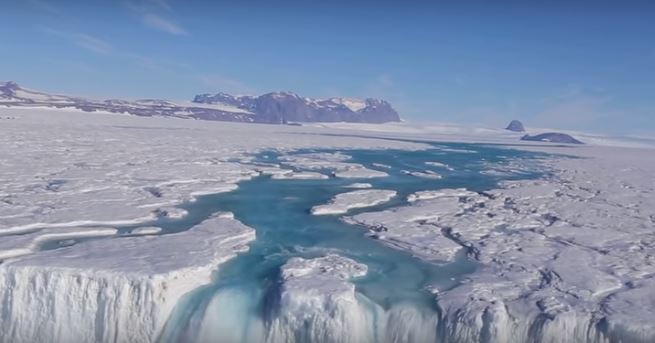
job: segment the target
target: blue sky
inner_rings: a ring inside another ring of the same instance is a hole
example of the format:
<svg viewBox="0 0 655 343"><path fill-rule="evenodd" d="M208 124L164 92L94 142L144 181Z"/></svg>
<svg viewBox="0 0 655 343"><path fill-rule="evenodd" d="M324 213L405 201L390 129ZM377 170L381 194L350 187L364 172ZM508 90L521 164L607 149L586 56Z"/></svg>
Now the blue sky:
<svg viewBox="0 0 655 343"><path fill-rule="evenodd" d="M407 120L453 122L498 126L513 118L522 119L527 125L626 134L653 135L655 124L655 7L647 2L625 1L486 1L284 1L181 1L168 0L94 1L0 0L0 80L14 80L30 88L62 93L107 98L163 98L186 101L198 93L219 92L256 94L285 89L309 96L381 97L390 101Z"/></svg>

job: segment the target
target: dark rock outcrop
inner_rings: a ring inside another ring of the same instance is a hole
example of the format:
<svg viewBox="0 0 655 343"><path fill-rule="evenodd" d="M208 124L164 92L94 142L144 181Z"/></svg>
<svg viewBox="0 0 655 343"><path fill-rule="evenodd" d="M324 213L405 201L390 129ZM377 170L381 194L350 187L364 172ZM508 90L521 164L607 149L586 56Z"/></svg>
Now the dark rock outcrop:
<svg viewBox="0 0 655 343"><path fill-rule="evenodd" d="M525 132L525 130L524 126L520 121L516 120L512 120L506 128L506 130L512 131L515 132Z"/></svg>
<svg viewBox="0 0 655 343"><path fill-rule="evenodd" d="M20 86L16 83L11 81L3 83L0 83L0 97L4 96L8 98L14 96L15 96L15 94L16 90L20 89Z"/></svg>
<svg viewBox="0 0 655 343"><path fill-rule="evenodd" d="M551 132L549 133L544 133L531 136L530 135L526 135L521 138L521 140L528 141L535 141L556 143L577 144L585 144L578 140L567 134Z"/></svg>

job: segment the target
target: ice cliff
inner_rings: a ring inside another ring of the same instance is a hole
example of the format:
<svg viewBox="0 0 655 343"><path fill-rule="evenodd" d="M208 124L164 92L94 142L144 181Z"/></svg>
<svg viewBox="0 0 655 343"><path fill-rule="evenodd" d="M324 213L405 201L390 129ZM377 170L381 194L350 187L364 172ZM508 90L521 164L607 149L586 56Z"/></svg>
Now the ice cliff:
<svg viewBox="0 0 655 343"><path fill-rule="evenodd" d="M44 251L15 260L8 260L0 265L0 342L152 342L156 340L177 301L186 293L202 284L210 282L210 277L216 266L247 248L247 243L254 239L254 230L232 219L222 218L211 218L185 232L158 236L129 237L97 240L54 250Z"/></svg>

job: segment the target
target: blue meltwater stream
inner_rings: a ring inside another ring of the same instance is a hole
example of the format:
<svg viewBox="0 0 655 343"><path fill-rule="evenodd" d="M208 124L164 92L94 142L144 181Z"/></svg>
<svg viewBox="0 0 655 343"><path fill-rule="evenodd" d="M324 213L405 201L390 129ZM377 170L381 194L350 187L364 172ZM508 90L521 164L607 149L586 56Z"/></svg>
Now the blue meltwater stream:
<svg viewBox="0 0 655 343"><path fill-rule="evenodd" d="M473 191L482 191L494 188L503 180L536 178L541 175L538 171L490 174L482 173L492 162L501 164L518 160L527 161L539 158L538 154L487 146L467 144L438 144L432 149L420 151L380 150L338 150L353 158L347 161L389 173L388 177L367 179L275 180L265 175L240 183L236 191L202 197L184 206L189 213L186 219L160 224L168 232L183 230L219 211L232 211L237 219L256 230L256 240L250 244L250 249L218 268L212 284L196 289L178 303L160 339L164 342L194 341L239 342L261 341L267 338L267 324L275 314L275 297L279 295L279 268L291 257L313 258L334 252L368 266L367 276L352 280L359 295L379 311L388 311L398 306L414 309L423 319L437 316L435 297L424 289L428 285L437 285L440 290L453 287L476 268L476 263L468 257L463 249L454 262L441 264L426 263L403 252L392 249L367 236L363 228L343 223L338 216L311 215L309 211L312 206L326 203L337 194L353 190L344 187L357 181L371 183L374 189L396 190L399 194L389 202L382 205L351 211L347 215L406 205L406 196L416 191L449 188L466 188ZM442 175L443 179L429 179L408 175L402 171L422 171L431 170ZM277 163L277 153L270 152L257 155L258 163ZM448 164L452 169L424 164L432 160ZM292 154L312 152L337 152L334 150L303 150ZM437 331L437 327L428 325L422 330Z"/></svg>

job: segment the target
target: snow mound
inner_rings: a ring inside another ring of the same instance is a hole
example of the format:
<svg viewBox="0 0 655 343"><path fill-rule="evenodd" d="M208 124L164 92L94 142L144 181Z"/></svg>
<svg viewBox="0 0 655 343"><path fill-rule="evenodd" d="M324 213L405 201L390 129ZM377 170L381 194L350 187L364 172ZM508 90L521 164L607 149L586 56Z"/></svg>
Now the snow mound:
<svg viewBox="0 0 655 343"><path fill-rule="evenodd" d="M281 180L317 180L328 179L328 176L320 173L314 172L294 172L290 171L285 173L277 173L272 175L272 179Z"/></svg>
<svg viewBox="0 0 655 343"><path fill-rule="evenodd" d="M453 197L457 198L462 197L469 197L474 196L477 194L467 190L463 188L457 189L445 189L430 191L421 191L410 194L407 198L408 202L413 202L421 200L427 200L441 198L446 198Z"/></svg>
<svg viewBox="0 0 655 343"><path fill-rule="evenodd" d="M330 202L329 204L315 206L311 209L311 213L315 215L338 214L345 213L352 209L368 207L373 206L387 202L397 194L396 191L386 190L365 189L336 195Z"/></svg>
<svg viewBox="0 0 655 343"><path fill-rule="evenodd" d="M454 169L450 166L447 164L441 162L433 161L428 161L424 163L429 166L441 168L446 169L450 171L454 171Z"/></svg>
<svg viewBox="0 0 655 343"><path fill-rule="evenodd" d="M363 189L370 188L373 186L369 183L354 183L344 186L344 188L359 189Z"/></svg>
<svg viewBox="0 0 655 343"><path fill-rule="evenodd" d="M334 176L340 178L370 178L387 177L388 175L387 173L362 167L357 167L359 168L354 168L338 171L334 173Z"/></svg>
<svg viewBox="0 0 655 343"><path fill-rule="evenodd" d="M442 179L441 175L435 172L427 170L425 171L413 171L403 170L402 172L405 174L417 177L431 179Z"/></svg>

